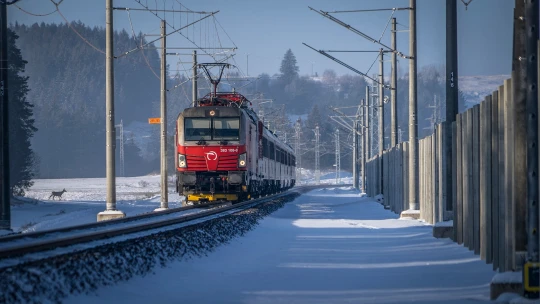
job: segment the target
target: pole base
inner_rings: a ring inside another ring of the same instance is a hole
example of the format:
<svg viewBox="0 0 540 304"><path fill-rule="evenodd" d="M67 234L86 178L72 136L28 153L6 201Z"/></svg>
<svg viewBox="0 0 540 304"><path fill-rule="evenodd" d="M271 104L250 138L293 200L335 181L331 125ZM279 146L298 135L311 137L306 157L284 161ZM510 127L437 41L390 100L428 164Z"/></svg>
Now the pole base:
<svg viewBox="0 0 540 304"><path fill-rule="evenodd" d="M436 223L433 227L433 237L438 238L452 238L453 234L453 221L445 221L447 222L442 222Z"/></svg>
<svg viewBox="0 0 540 304"><path fill-rule="evenodd" d="M521 271L515 272L508 271L510 272L497 273L493 278L490 285L490 300L496 300L500 296L505 293L513 293L521 295L523 290L522 273Z"/></svg>
<svg viewBox="0 0 540 304"><path fill-rule="evenodd" d="M107 210L97 214L97 220L98 222L108 220L116 219L121 218L123 218L127 215L123 212L118 210Z"/></svg>
<svg viewBox="0 0 540 304"><path fill-rule="evenodd" d="M411 209L403 211L402 212L400 215L400 218L408 218L419 219L420 217L420 210L409 210Z"/></svg>
<svg viewBox="0 0 540 304"><path fill-rule="evenodd" d="M157 208L153 211L156 212L158 212L168 210L170 209L168 207L166 208L159 207L161 208Z"/></svg>

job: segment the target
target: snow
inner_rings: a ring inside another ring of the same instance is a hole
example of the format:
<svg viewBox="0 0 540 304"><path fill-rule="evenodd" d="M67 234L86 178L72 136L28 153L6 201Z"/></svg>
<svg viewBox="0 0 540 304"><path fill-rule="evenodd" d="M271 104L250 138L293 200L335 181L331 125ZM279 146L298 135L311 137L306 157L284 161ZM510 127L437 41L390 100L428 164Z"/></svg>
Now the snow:
<svg viewBox="0 0 540 304"><path fill-rule="evenodd" d="M503 85L504 81L505 80L511 77L511 75L484 75L480 76L459 76L459 89L464 92L464 96L467 102L467 106L471 107L475 105L484 100L485 96L490 95L496 90L498 90L499 86Z"/></svg>
<svg viewBox="0 0 540 304"><path fill-rule="evenodd" d="M498 273L493 277L492 282L493 283L499 283L497 284L504 283L521 283L522 281L522 273L523 272L520 271L516 272L508 272Z"/></svg>
<svg viewBox="0 0 540 304"><path fill-rule="evenodd" d="M448 220L450 221L444 221L435 223L434 227L453 227L453 220Z"/></svg>
<svg viewBox="0 0 540 304"><path fill-rule="evenodd" d="M18 197L11 210L13 231L22 233L46 230L95 222L98 213L105 211L106 191L106 178L76 178L72 179L36 179L33 186L27 191L25 197ZM160 185L161 179L160 175L151 175L136 177L116 177L116 189L117 209L129 216L160 210ZM180 207L184 197L179 196L175 191L172 177L169 177L169 208ZM321 184L330 184L335 183L335 170L321 172ZM299 184L314 184L314 170L302 169L302 174L305 179ZM352 184L351 172L340 171L340 184ZM59 191L67 189L60 199L49 200L52 191Z"/></svg>
<svg viewBox="0 0 540 304"><path fill-rule="evenodd" d="M495 272L469 250L446 239L432 238L432 226L413 219L402 219L373 200L352 189L330 187L309 192L286 204L280 209L259 221L256 228L217 247L206 255L184 260L169 259L161 268L155 266L147 276L137 276L128 281L119 282L113 286L101 287L91 294L71 295L64 303L247 303L475 303L489 300L489 285Z"/></svg>
<svg viewBox="0 0 540 304"><path fill-rule="evenodd" d="M95 222L97 214L106 210L106 178L79 178L77 179L40 179L34 180L35 184L28 190L25 197L17 199L11 208L12 228L14 232L31 232L71 226ZM116 179L116 191L117 209L123 212L128 216L151 212L160 207L160 175L155 175L138 177L120 177ZM175 191L174 187L169 182L169 208L180 207L182 199ZM61 200L48 200L52 191L61 191L64 187L67 191L62 196Z"/></svg>

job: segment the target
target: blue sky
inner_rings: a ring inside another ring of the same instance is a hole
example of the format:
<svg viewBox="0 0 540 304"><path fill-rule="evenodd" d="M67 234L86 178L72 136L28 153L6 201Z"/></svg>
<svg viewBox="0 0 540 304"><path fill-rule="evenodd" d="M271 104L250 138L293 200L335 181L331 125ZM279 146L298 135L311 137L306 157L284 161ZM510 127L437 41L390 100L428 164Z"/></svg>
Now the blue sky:
<svg viewBox="0 0 540 304"><path fill-rule="evenodd" d="M344 67L304 46L303 41L317 49L330 50L378 50L379 46L370 42L348 30L310 10L307 6L326 11L402 7L408 7L409 0L313 0L309 1L291 0L274 0L270 1L254 0L191 0L179 2L192 11L220 11L216 16L217 21L222 25L226 33L218 26L219 39L223 47L238 46L234 62L244 75L248 70L248 53L249 57L249 76L265 72L271 74L278 73L281 60L289 47L296 56L301 75L311 74L312 69L320 74L326 69L333 69L339 74L354 74ZM458 0L459 75L486 75L509 74L511 69L513 0L473 0L468 9ZM445 0L417 0L418 66L445 64ZM91 26L105 26L105 0L64 0L60 6L61 13L70 21L80 21ZM390 11L377 12L347 13L333 15L375 39L380 37L391 15ZM131 23L135 31L150 34L159 33L159 18L146 11L130 11ZM213 19L207 19L186 35L200 45L219 46ZM8 21L29 24L37 22L56 23L64 22L57 12L47 17L37 17L26 14L14 6L9 6ZM369 53L333 53L334 56L363 72L367 72L377 54ZM18 5L29 12L42 14L54 11L54 5L48 0L21 0ZM186 24L187 20L193 21L202 15L183 13L158 13L176 28ZM138 0L152 8L182 9L177 0ZM115 28L131 31L128 15L125 11L114 11ZM189 41L176 33L168 38L168 47L194 47ZM398 49L408 55L408 32L398 32ZM397 11L394 15L400 25L397 29L406 30L408 25L408 11ZM142 8L136 0L114 0L114 7ZM408 71L408 62L404 58L400 62L400 73ZM390 45L389 28L381 41ZM169 63L176 62L176 57L170 56ZM371 70L370 75L379 67L376 63ZM384 65L388 74L390 66L389 62ZM180 60L189 61L190 57L184 56ZM199 62L208 60L201 56Z"/></svg>

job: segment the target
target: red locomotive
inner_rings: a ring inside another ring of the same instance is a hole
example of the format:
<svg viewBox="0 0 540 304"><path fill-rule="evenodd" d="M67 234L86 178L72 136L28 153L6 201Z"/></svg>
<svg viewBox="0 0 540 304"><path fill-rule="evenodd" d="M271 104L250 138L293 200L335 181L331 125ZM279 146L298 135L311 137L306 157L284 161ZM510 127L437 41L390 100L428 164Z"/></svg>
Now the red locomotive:
<svg viewBox="0 0 540 304"><path fill-rule="evenodd" d="M175 134L176 150L175 164L177 177L176 186L178 194L186 197L185 204L219 200L237 202L259 196L276 193L295 186L295 158L292 148L267 129L252 109L248 107L251 103L243 95L236 93L220 93L216 92L223 69L228 64L200 64L199 67L203 67L214 87L213 92L197 100L194 107L187 108L177 117ZM220 78L212 80L206 66L221 66Z"/></svg>

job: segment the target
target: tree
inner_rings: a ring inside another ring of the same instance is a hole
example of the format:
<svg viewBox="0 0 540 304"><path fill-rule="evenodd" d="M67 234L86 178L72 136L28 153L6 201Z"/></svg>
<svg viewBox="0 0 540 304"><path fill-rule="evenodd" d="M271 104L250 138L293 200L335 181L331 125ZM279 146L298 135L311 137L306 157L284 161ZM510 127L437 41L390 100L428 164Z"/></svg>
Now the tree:
<svg viewBox="0 0 540 304"><path fill-rule="evenodd" d="M281 73L281 79L285 81L286 84L288 84L298 77L299 73L299 68L297 65L297 61L291 49L288 49L285 54L283 59L281 63L280 71Z"/></svg>
<svg viewBox="0 0 540 304"><path fill-rule="evenodd" d="M37 130L34 126L33 110L33 106L26 98L29 88L27 83L29 78L28 76L22 76L25 70L26 61L22 57L20 49L17 48L15 43L18 37L13 31L8 30L8 87L9 109L9 130L10 184L12 195L24 195L25 191L33 185L32 179L34 176L34 168L37 162L33 151L31 147L30 139Z"/></svg>
<svg viewBox="0 0 540 304"><path fill-rule="evenodd" d="M105 58L103 54L93 49L72 31L72 27L98 49L105 50L105 29L100 27L89 27L79 22L70 24L37 24L29 25L15 24L10 27L20 37L16 43L27 63L24 75L30 75L28 82L29 91L26 98L32 102L34 109L35 126L39 129L31 140L32 147L41 160L39 174L39 178L101 177L105 175L105 157L104 148L106 133L104 122L105 104ZM139 136L142 132L138 125L159 112L160 90L159 72L155 69L159 64L159 54L152 44L148 48L117 59L115 63L115 121L123 120L127 132L134 125L135 136ZM124 30L115 33L115 54L119 54L146 42L142 34L133 37ZM192 96L188 84L178 88L170 99L170 115L176 118L173 111L179 111L178 107L189 104L182 96ZM145 141L135 141L141 149ZM152 145L152 150L159 151L159 145ZM148 160L149 153L144 153L144 158ZM138 161L128 166L139 166ZM174 124L174 119L169 119L169 124ZM170 79L169 88L174 83ZM173 85L181 83L178 79Z"/></svg>
<svg viewBox="0 0 540 304"><path fill-rule="evenodd" d="M331 69L325 69L322 76L322 81L327 85L331 86L335 85L337 76L335 71Z"/></svg>

